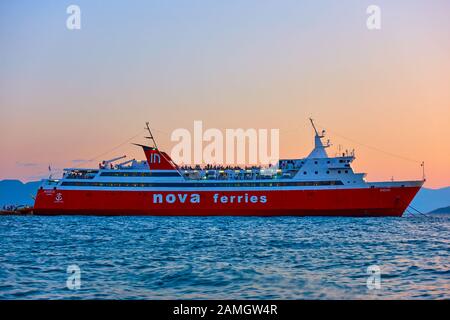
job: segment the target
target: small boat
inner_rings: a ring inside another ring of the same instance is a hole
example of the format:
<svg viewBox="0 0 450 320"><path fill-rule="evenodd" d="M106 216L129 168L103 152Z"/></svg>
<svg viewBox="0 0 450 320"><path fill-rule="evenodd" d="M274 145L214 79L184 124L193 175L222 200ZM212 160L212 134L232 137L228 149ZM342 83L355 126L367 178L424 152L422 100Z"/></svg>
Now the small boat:
<svg viewBox="0 0 450 320"><path fill-rule="evenodd" d="M0 215L29 215L33 213L33 207L28 206L24 205L21 205L17 206L4 206L4 209L0 210Z"/></svg>

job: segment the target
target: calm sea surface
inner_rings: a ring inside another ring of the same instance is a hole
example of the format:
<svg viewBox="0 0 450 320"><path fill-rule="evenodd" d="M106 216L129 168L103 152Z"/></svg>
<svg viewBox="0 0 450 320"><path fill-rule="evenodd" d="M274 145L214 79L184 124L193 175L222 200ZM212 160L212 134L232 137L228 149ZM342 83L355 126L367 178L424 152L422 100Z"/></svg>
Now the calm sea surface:
<svg viewBox="0 0 450 320"><path fill-rule="evenodd" d="M436 299L450 298L450 215L395 218L324 218L160 217L0 217L0 299L224 299L372 299L413 298ZM81 287L77 290L69 290L66 285L68 265L78 265L81 271ZM381 268L380 290L369 290L366 283L368 277L367 268L373 264Z"/></svg>

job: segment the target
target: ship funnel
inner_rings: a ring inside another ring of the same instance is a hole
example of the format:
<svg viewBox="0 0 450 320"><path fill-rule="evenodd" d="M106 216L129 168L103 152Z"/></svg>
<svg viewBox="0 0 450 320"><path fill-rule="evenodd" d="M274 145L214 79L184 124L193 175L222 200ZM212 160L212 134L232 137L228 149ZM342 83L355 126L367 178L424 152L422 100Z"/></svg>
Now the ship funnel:
<svg viewBox="0 0 450 320"><path fill-rule="evenodd" d="M167 153L158 150L158 149L146 146L141 145L146 156L148 165L150 170L177 170L177 168L176 164L175 164Z"/></svg>

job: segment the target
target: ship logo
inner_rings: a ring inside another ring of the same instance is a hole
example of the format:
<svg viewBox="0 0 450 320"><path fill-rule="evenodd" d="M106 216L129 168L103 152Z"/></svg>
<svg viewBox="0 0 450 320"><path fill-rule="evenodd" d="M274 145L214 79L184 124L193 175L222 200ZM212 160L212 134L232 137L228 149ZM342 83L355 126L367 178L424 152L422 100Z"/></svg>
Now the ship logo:
<svg viewBox="0 0 450 320"><path fill-rule="evenodd" d="M160 155L156 153L153 153L149 155L149 163L161 163L161 159Z"/></svg>
<svg viewBox="0 0 450 320"><path fill-rule="evenodd" d="M55 202L63 202L63 197L61 193L57 193L55 197Z"/></svg>

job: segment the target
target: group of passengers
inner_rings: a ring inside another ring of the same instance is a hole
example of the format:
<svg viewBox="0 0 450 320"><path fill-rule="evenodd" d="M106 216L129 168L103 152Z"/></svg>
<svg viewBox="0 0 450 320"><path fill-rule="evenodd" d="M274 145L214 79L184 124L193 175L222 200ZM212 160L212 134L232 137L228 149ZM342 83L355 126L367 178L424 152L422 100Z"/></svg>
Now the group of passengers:
<svg viewBox="0 0 450 320"><path fill-rule="evenodd" d="M102 162L98 164L100 170L101 169L107 169L108 165L108 163L106 161L102 161ZM111 170L115 168L114 167L113 163L110 163L109 162L109 166Z"/></svg>
<svg viewBox="0 0 450 320"><path fill-rule="evenodd" d="M296 164L294 160L283 160L279 162L279 165L280 169L294 169L296 166Z"/></svg>
<svg viewBox="0 0 450 320"><path fill-rule="evenodd" d="M64 175L64 178L69 179L90 179L93 177L92 175L82 171L70 171Z"/></svg>
<svg viewBox="0 0 450 320"><path fill-rule="evenodd" d="M193 166L189 166L185 165L180 167L181 170L190 171L196 170L199 171L210 171L208 170L215 171L229 171L234 170L232 171L255 170L259 170L262 168L258 166L246 166L243 168L239 166L231 166L215 165L207 164L206 166L202 167L199 165Z"/></svg>

